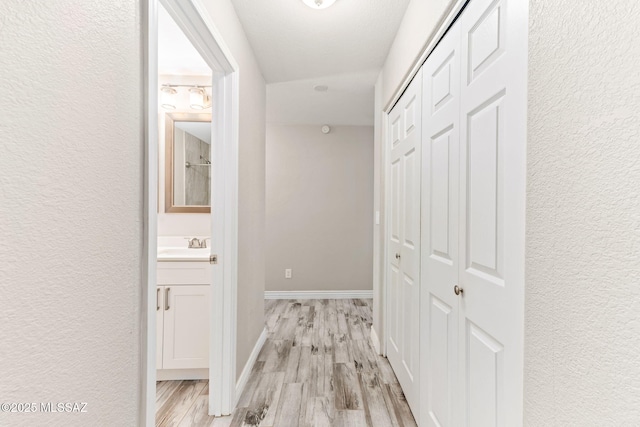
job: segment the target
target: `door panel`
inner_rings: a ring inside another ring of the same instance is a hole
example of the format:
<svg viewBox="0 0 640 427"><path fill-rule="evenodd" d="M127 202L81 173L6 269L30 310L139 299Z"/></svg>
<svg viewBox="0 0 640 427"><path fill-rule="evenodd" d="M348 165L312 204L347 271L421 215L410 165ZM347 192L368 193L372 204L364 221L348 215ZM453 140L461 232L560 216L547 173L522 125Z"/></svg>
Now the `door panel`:
<svg viewBox="0 0 640 427"><path fill-rule="evenodd" d="M513 0L473 0L460 17L462 77L461 90L461 145L459 241L460 247L459 284L465 290L459 299L459 377L461 426L522 426L523 325L526 140L527 4Z"/></svg>
<svg viewBox="0 0 640 427"><path fill-rule="evenodd" d="M420 182L414 179L420 172L420 167L416 152L416 148L412 147L403 157L403 171L404 195L403 200L404 204L403 208L404 218L403 224L404 228L403 237L403 249L407 249L412 253L419 244L420 234L419 236L420 225L418 221L420 199L419 198L419 188ZM412 269L406 269L411 273Z"/></svg>
<svg viewBox="0 0 640 427"><path fill-rule="evenodd" d="M392 350L396 353L400 352L401 342L399 338L400 328L401 325L396 314L402 311L400 295L401 272L399 259L395 258L395 254L400 253L401 239L401 197L402 181L401 177L402 169L401 158L396 158L391 165L391 181L390 185L391 191L391 205L389 221L391 225L389 244L389 303L388 340ZM400 115L395 123L395 127L392 127L392 134L399 129L400 123ZM391 143L395 145L399 143L399 139L394 139Z"/></svg>
<svg viewBox="0 0 640 427"><path fill-rule="evenodd" d="M399 268L395 265L390 265L390 278L389 301L389 343L391 347L389 350L395 353L400 353L401 340L399 340L400 332L400 324L397 313L402 313L401 299L398 297L400 294L400 284L401 280L400 278L401 274Z"/></svg>
<svg viewBox="0 0 640 427"><path fill-rule="evenodd" d="M422 426L456 426L455 413L456 392L459 301L452 289L457 284L459 259L458 252L458 227L460 80L459 25L454 24L432 53L424 66L423 75L424 94L423 98L422 179L422 209L421 220L423 233L422 282L421 304L426 314L421 318L421 349L422 381L426 394L420 416Z"/></svg>
<svg viewBox="0 0 640 427"><path fill-rule="evenodd" d="M487 333L472 323L468 323L466 329L467 355L468 361L466 387L468 391L468 425L481 427L490 426L504 425L504 408L500 407L504 404L503 369L503 346Z"/></svg>
<svg viewBox="0 0 640 427"><path fill-rule="evenodd" d="M452 146L452 126L448 126L440 135L434 135L429 143L430 153L430 160L426 166L430 176L430 196L429 200L430 210L430 219L428 228L430 255L437 258L442 262L451 261L450 242L451 224L449 219L450 213L450 189L451 172L450 163L454 160L451 155Z"/></svg>
<svg viewBox="0 0 640 427"><path fill-rule="evenodd" d="M420 193L421 153L420 147L421 127L421 76L417 76L409 86L398 103L389 114L390 150L389 170L390 175L389 190L390 210L387 260L388 282L387 290L388 314L387 355L401 385L410 407L417 413L419 402L419 331L420 236Z"/></svg>
<svg viewBox="0 0 640 427"><path fill-rule="evenodd" d="M486 1L477 8L473 6L475 10L472 12L467 12L465 17L467 22L468 42L467 50L469 60L467 64L467 83L470 83L485 70L489 68L496 59L504 52L506 27L504 20L505 18L503 1L497 0L493 0L488 6ZM481 15L478 17L477 13L482 11Z"/></svg>
<svg viewBox="0 0 640 427"><path fill-rule="evenodd" d="M501 282L502 258L502 220L501 216L503 200L502 182L503 178L501 171L503 156L502 140L499 136L502 125L502 115L501 101L505 93L501 93L498 97L483 105L468 115L467 136L467 174L468 178L467 195L467 271L472 272L480 272L493 276Z"/></svg>
<svg viewBox="0 0 640 427"><path fill-rule="evenodd" d="M427 372L430 377L428 382L429 386L427 392L428 398L427 402L428 418L426 425L448 426L452 424L452 400L455 390L454 375L457 364L455 360L455 339L457 332L455 326L457 322L457 310L447 304L431 294L431 301L429 308L428 362Z"/></svg>

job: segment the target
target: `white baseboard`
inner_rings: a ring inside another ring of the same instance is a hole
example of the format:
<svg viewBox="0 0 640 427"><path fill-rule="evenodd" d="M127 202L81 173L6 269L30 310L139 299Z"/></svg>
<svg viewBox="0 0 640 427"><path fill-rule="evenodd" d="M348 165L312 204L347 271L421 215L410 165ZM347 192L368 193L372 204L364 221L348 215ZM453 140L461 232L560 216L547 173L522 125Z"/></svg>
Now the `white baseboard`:
<svg viewBox="0 0 640 427"><path fill-rule="evenodd" d="M371 328L370 336L374 349L378 355L382 354L380 350L380 341L378 336L373 326L371 326L370 330Z"/></svg>
<svg viewBox="0 0 640 427"><path fill-rule="evenodd" d="M258 356L267 338L267 332L265 327L262 332L257 341L243 369L241 374L236 383L235 400L233 406L235 407L246 385Z"/></svg>
<svg viewBox="0 0 640 427"><path fill-rule="evenodd" d="M373 299L373 290L346 290L344 291L265 291L265 299Z"/></svg>

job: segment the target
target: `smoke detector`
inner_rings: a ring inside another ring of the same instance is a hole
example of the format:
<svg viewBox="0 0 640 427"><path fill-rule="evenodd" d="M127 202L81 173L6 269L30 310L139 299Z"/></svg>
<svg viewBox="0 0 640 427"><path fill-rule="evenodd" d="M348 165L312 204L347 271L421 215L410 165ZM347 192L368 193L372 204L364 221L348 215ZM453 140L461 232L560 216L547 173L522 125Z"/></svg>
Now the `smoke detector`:
<svg viewBox="0 0 640 427"><path fill-rule="evenodd" d="M328 134L331 130L330 126L326 125L323 125L321 128L322 133L324 134Z"/></svg>

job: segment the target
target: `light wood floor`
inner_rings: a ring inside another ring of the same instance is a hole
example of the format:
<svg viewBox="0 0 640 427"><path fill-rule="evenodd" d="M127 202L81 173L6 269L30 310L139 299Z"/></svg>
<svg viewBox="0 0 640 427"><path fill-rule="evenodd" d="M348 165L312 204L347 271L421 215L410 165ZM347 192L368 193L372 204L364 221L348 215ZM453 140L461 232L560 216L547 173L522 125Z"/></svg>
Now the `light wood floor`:
<svg viewBox="0 0 640 427"><path fill-rule="evenodd" d="M232 416L215 419L206 415L208 387L206 381L172 381L158 382L156 426L267 427L337 427L382 426L405 427L416 426L399 384L386 358L376 355L369 340L371 321L371 300L347 299L341 300L265 300L265 317L268 336L243 393Z"/></svg>

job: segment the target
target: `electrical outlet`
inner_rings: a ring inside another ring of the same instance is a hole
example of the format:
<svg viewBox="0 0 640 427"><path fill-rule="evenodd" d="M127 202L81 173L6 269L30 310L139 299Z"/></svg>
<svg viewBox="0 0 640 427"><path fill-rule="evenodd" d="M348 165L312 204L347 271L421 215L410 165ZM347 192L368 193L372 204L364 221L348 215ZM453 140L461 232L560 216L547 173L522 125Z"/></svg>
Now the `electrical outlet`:
<svg viewBox="0 0 640 427"><path fill-rule="evenodd" d="M292 269L285 269L285 278L287 279L291 279L292 277Z"/></svg>

